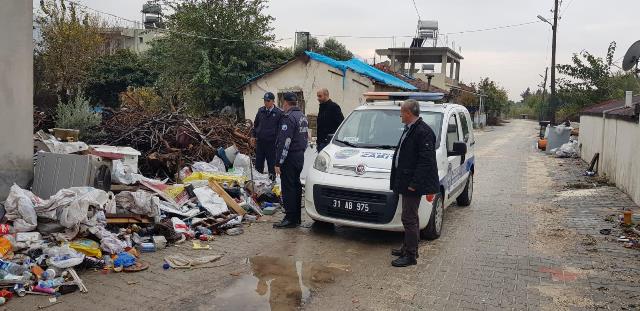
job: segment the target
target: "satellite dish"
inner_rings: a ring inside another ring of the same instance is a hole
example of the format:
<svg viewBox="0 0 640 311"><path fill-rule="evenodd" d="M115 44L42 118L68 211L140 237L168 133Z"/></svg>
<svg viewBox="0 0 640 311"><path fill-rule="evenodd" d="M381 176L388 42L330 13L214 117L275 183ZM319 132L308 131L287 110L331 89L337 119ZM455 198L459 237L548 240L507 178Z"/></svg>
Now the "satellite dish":
<svg viewBox="0 0 640 311"><path fill-rule="evenodd" d="M638 64L640 60L640 41L637 41L629 48L624 57L622 65L623 70L628 71L635 68L637 69Z"/></svg>

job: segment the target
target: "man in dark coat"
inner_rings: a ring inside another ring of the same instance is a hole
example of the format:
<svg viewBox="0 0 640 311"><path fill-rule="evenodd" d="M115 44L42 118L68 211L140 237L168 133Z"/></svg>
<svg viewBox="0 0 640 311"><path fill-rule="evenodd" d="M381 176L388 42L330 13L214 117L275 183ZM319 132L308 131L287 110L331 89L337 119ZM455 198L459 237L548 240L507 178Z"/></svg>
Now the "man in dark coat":
<svg viewBox="0 0 640 311"><path fill-rule="evenodd" d="M329 97L329 92L325 87L317 92L317 98L319 102L319 111L317 119L317 151L319 152L329 144L329 135L334 134L344 119L340 106L334 102Z"/></svg>
<svg viewBox="0 0 640 311"><path fill-rule="evenodd" d="M304 114L298 106L296 94L291 93L285 93L284 98L285 103L283 107L285 112L281 120L279 132L277 136L276 147L276 152L277 160L275 166L276 174L281 175L282 199L286 215L280 223L272 225L276 229L297 227L301 224L302 186L300 177L304 164L304 154L308 144L308 121Z"/></svg>
<svg viewBox="0 0 640 311"><path fill-rule="evenodd" d="M394 152L390 182L390 187L399 197L402 207L402 221L404 228L404 242L402 248L391 252L398 257L391 265L398 267L404 267L417 264L416 260L420 236L419 231L419 225L418 210L421 198L427 194L435 194L439 192L439 181L436 157L436 138L434 132L420 117L420 107L418 102L414 100L406 100L401 107L401 118L406 127Z"/></svg>
<svg viewBox="0 0 640 311"><path fill-rule="evenodd" d="M275 173L276 151L275 144L281 118L283 113L282 110L275 105L275 97L273 93L267 92L264 96L264 106L260 107L256 115L252 132L252 142L256 147L256 170L261 173L264 173L264 163L266 159L270 179L275 180Z"/></svg>

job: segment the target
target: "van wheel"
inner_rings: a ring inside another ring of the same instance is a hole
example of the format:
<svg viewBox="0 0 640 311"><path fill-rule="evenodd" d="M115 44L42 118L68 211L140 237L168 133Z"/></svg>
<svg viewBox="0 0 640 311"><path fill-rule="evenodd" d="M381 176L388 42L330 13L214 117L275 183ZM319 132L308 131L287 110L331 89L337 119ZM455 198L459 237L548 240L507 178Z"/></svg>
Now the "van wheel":
<svg viewBox="0 0 640 311"><path fill-rule="evenodd" d="M444 209L444 203L443 198L441 194L437 194L435 198L434 198L432 211L427 225L420 233L422 239L433 240L438 239L441 235L442 228Z"/></svg>
<svg viewBox="0 0 640 311"><path fill-rule="evenodd" d="M470 174L463 192L456 198L456 201L459 206L468 206L471 204L473 193L473 175L471 172Z"/></svg>

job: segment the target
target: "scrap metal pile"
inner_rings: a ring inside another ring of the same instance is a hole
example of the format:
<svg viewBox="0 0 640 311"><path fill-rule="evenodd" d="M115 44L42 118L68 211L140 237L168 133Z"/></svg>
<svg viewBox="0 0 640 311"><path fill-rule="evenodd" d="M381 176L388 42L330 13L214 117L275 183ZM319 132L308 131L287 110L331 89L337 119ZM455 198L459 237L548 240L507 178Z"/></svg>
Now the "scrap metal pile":
<svg viewBox="0 0 640 311"><path fill-rule="evenodd" d="M140 151L146 160L141 163L140 171L146 176L159 176L173 178L177 172L183 165L200 161L206 162L211 160L218 153L218 149L235 145L238 151L244 154L253 154L254 150L250 143L250 132L252 125L251 121L241 122L235 122L231 118L215 116L207 116L200 118L191 118L186 116L179 111L172 112L147 110L139 106L130 105L105 118L100 128L105 134L97 141L86 141L90 143L130 146Z"/></svg>

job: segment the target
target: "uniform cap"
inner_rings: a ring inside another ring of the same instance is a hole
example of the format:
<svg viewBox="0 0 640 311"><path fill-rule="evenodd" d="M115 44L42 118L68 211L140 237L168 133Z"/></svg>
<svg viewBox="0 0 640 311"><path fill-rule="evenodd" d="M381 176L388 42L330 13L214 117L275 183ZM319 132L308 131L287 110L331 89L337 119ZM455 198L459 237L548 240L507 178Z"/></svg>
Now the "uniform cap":
<svg viewBox="0 0 640 311"><path fill-rule="evenodd" d="M274 100L275 98L274 94L271 92L266 92L264 95L263 99L266 100Z"/></svg>
<svg viewBox="0 0 640 311"><path fill-rule="evenodd" d="M292 102L297 102L297 97L294 93L288 92L286 93L285 93L283 97L285 101Z"/></svg>

